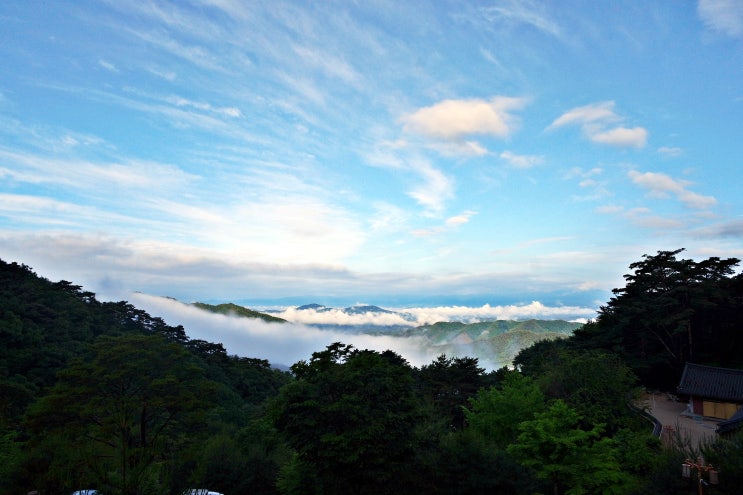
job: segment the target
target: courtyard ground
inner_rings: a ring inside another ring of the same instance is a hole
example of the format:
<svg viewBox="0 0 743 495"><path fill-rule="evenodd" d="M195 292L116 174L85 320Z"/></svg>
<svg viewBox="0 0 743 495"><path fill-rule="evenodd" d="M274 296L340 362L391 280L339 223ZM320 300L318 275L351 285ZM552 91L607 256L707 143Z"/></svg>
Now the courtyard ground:
<svg viewBox="0 0 743 495"><path fill-rule="evenodd" d="M690 414L688 410L688 404L680 400L671 394L657 392L645 394L644 401L648 408L648 412L658 420L663 427L662 440L666 441L670 432L678 432L682 438L689 438L693 446L697 446L703 440L714 440L716 436L715 430L719 421Z"/></svg>

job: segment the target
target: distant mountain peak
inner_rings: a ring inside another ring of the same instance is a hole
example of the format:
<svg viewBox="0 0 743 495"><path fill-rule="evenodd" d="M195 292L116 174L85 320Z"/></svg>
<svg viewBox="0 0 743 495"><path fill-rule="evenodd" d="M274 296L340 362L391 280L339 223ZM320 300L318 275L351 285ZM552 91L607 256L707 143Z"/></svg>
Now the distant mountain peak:
<svg viewBox="0 0 743 495"><path fill-rule="evenodd" d="M308 304L297 307L296 310L302 311L307 310L323 311L327 311L331 309L324 305L319 304L315 303L310 303L312 304Z"/></svg>
<svg viewBox="0 0 743 495"><path fill-rule="evenodd" d="M343 311L348 314L378 313L385 313L390 314L395 312L387 310L377 306L373 305L363 305L359 304L344 308Z"/></svg>

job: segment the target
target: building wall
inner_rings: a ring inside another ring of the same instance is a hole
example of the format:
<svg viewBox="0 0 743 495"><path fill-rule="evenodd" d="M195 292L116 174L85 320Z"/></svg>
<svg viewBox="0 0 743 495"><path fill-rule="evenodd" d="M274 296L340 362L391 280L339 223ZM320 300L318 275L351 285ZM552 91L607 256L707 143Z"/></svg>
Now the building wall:
<svg viewBox="0 0 743 495"><path fill-rule="evenodd" d="M692 400L692 412L702 416L720 419L728 419L731 417L740 409L741 405L734 403L705 400L703 398L693 397Z"/></svg>

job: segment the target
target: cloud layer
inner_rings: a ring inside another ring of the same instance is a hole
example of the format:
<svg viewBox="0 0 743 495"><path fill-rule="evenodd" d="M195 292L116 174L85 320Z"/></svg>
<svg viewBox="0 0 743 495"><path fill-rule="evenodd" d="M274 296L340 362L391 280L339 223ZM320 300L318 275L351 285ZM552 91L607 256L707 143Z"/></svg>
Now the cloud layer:
<svg viewBox="0 0 743 495"><path fill-rule="evenodd" d="M394 314L386 313L349 314L333 309L325 311L286 309L276 315L288 319L291 323L267 323L262 320L228 316L210 313L175 300L138 293L131 295L132 303L153 315L161 316L169 325L183 325L190 338L222 343L230 354L267 359L274 364L291 365L301 360L308 360L314 352L320 351L333 342L342 342L360 349L370 349L378 351L394 350L416 367L431 363L441 351L420 338L373 335L359 331L321 330L309 325L352 325L372 330L374 326L404 325L413 326L440 321L460 320L467 322L487 321L497 319L513 319L555 317L592 313L586 308L550 308L537 303L521 306L493 307L486 305L479 308L457 307L427 308L408 308L403 311L415 317L414 321L405 320ZM490 369L495 369L505 364L484 360L479 364Z"/></svg>

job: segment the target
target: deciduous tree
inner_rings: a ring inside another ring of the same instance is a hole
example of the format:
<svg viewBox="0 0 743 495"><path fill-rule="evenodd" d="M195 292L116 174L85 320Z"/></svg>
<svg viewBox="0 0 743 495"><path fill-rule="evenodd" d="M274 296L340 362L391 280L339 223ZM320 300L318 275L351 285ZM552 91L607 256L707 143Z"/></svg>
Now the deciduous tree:
<svg viewBox="0 0 743 495"><path fill-rule="evenodd" d="M628 475L622 471L617 458L618 453L613 441L608 438L601 438L602 425L596 425L590 429L581 429L580 424L580 416L562 400L556 400L546 411L536 414L534 419L522 422L519 427L520 432L516 443L509 446L507 450L517 458L524 466L534 469L539 477L552 483L554 494L578 495L598 493L607 494L617 494L626 493L630 480Z"/></svg>
<svg viewBox="0 0 743 495"><path fill-rule="evenodd" d="M414 456L414 435L420 406L415 393L411 367L400 357L390 351L379 353L337 343L314 355L310 361L298 363L291 368L298 380L283 387L271 408L271 414L278 429L284 433L289 443L299 453L296 462L291 464L293 474L285 473L283 486L286 493L308 493L311 483L319 483L321 491L326 494L361 494L398 493L411 475L410 463ZM305 485L300 492L290 483L292 479ZM314 479L297 478L303 473L311 472Z"/></svg>

